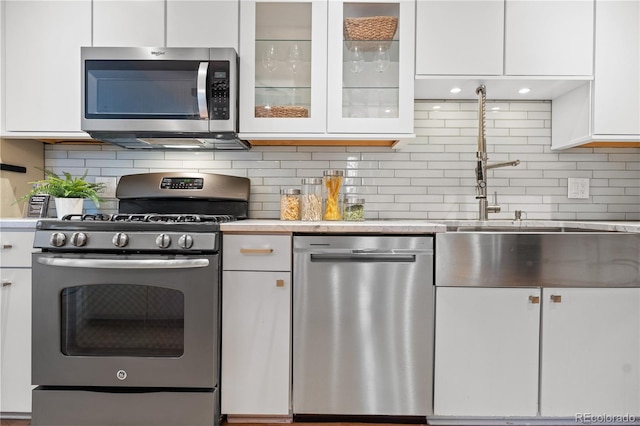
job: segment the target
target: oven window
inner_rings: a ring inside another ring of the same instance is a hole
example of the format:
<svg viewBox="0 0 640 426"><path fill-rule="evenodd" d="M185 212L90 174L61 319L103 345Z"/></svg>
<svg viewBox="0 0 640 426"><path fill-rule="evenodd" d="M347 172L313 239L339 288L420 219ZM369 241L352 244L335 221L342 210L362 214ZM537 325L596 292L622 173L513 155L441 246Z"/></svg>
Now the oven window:
<svg viewBox="0 0 640 426"><path fill-rule="evenodd" d="M184 351L184 294L177 290L151 286L135 285L108 284L80 286L63 289L61 293L61 349L64 354L70 356L137 356L160 357L180 357Z"/></svg>

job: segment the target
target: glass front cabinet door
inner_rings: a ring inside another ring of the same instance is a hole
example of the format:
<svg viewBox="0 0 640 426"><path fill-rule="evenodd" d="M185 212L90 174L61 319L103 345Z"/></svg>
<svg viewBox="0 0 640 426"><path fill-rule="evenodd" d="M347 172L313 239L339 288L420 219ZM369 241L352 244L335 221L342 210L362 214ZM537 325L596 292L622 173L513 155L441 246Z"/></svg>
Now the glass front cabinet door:
<svg viewBox="0 0 640 426"><path fill-rule="evenodd" d="M256 138L384 139L413 135L413 108L415 0L353 0L349 1L327 0L282 0L276 1L241 1L240 72L240 131L246 139Z"/></svg>
<svg viewBox="0 0 640 426"><path fill-rule="evenodd" d="M333 133L348 133L413 134L413 119L415 4L414 0L386 1L330 1L328 17L328 132Z"/></svg>
<svg viewBox="0 0 640 426"><path fill-rule="evenodd" d="M327 0L306 1L302 0L256 1L244 1L240 2L241 24L240 49L240 132L293 133L323 133L326 128L326 92Z"/></svg>

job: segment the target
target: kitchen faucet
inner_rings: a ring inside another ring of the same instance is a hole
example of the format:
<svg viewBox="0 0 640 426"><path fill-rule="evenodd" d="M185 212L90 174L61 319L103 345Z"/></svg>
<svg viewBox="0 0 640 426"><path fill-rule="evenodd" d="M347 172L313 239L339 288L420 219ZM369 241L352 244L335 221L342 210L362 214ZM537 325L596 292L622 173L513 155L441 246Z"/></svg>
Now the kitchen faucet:
<svg viewBox="0 0 640 426"><path fill-rule="evenodd" d="M487 178L486 171L490 169L511 166L516 166L521 162L517 160L492 164L487 164L488 159L486 149L485 124L486 115L485 111L486 103L486 87L482 84L475 89L478 96L479 126L478 136L477 165L475 170L476 174L476 197L479 201L479 220L483 221L488 220L488 213L496 213L500 212L501 208L497 203L497 192L494 192L494 198L493 205L489 205L487 199Z"/></svg>

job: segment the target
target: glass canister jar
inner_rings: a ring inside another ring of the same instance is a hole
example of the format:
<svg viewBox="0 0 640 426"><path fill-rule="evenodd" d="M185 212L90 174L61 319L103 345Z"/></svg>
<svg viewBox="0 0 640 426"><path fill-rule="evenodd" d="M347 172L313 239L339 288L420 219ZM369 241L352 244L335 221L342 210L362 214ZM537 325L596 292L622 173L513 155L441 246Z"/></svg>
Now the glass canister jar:
<svg viewBox="0 0 640 426"><path fill-rule="evenodd" d="M323 172L324 194L324 220L342 220L342 187L344 175L343 170L326 170Z"/></svg>
<svg viewBox="0 0 640 426"><path fill-rule="evenodd" d="M280 220L300 220L300 189L289 188L287 189L282 189L280 199Z"/></svg>
<svg viewBox="0 0 640 426"><path fill-rule="evenodd" d="M349 197L345 197L344 202L344 211L343 216L344 220L349 221L364 221L364 205L365 201L363 198Z"/></svg>
<svg viewBox="0 0 640 426"><path fill-rule="evenodd" d="M322 214L322 186L323 180L320 178L304 178L302 181L302 189L300 199L301 221L321 221L323 217Z"/></svg>

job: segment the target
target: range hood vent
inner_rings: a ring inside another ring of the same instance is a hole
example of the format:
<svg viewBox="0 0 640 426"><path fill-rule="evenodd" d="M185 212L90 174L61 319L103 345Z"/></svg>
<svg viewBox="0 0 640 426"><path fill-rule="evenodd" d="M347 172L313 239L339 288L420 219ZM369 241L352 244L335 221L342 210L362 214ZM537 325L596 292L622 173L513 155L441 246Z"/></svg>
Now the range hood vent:
<svg viewBox="0 0 640 426"><path fill-rule="evenodd" d="M249 150L251 146L248 141L238 138L236 133L231 132L213 133L167 133L163 132L155 133L111 132L88 132L93 139L117 145L127 149L170 150Z"/></svg>

